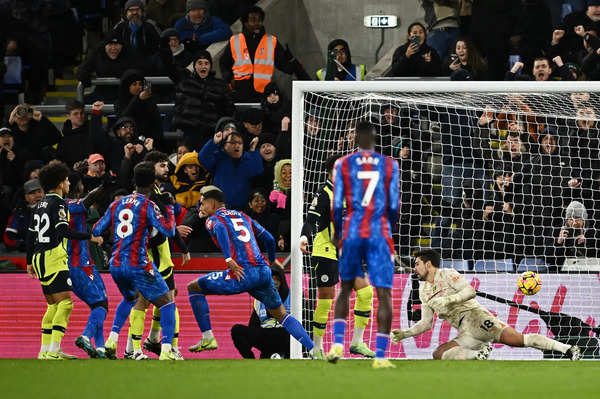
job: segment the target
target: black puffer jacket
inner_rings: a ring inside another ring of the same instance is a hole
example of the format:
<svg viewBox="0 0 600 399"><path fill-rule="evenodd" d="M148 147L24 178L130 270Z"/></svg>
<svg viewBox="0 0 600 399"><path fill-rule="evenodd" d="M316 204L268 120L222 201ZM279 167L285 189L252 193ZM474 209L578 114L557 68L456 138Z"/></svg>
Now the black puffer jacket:
<svg viewBox="0 0 600 399"><path fill-rule="evenodd" d="M191 72L173 63L171 50L161 48L161 59L168 70L170 78L176 83L176 91L175 110L172 122L173 127L185 130L195 130L194 134L202 137L205 141L213 136L216 123L222 116L232 116L234 112L234 107L230 90L223 80L216 78L212 70L207 78L201 79L195 71ZM207 51L198 51L196 55L193 66L199 58L211 59Z"/></svg>

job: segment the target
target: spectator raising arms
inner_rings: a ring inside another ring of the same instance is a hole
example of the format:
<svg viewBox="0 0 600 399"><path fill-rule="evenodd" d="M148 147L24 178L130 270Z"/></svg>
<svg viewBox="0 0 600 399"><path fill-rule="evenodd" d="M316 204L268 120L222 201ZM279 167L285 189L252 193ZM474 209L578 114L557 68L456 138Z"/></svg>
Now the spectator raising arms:
<svg viewBox="0 0 600 399"><path fill-rule="evenodd" d="M76 99L66 104L67 119L64 123L62 132L62 136L58 145L57 154L59 159L72 168L75 163L87 158L93 152L92 143L90 136L90 124L85 113L84 105Z"/></svg>
<svg viewBox="0 0 600 399"><path fill-rule="evenodd" d="M250 179L263 173L262 159L256 148L259 138L254 138L249 151L244 151L244 144L242 136L235 130L227 135L222 132L217 132L212 139L206 143L198 155L198 160L214 177L214 185L223 191L228 208L241 210L245 208L250 188ZM220 142L224 142L222 148Z"/></svg>
<svg viewBox="0 0 600 399"><path fill-rule="evenodd" d="M169 72L169 76L176 85L176 94L175 109L172 123L173 127L183 130L185 138L191 142L195 148L201 148L211 137L214 132L215 125L219 118L233 115L234 109L231 92L223 80L216 78L212 68L212 58L209 52L205 50L201 50L196 53L192 72L173 62L173 55L168 43L169 36L161 38L161 59Z"/></svg>
<svg viewBox="0 0 600 399"><path fill-rule="evenodd" d="M398 48L394 53L392 63L391 76L408 77L433 76L437 76L441 74L441 63L440 58L436 51L425 43L426 37L426 32L425 27L420 23L416 22L409 25L407 38L407 42Z"/></svg>

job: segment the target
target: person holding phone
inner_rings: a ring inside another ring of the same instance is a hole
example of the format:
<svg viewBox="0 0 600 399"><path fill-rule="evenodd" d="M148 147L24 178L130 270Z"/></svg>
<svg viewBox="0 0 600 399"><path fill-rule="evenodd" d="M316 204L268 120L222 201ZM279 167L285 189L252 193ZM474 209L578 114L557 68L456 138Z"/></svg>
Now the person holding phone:
<svg viewBox="0 0 600 399"><path fill-rule="evenodd" d="M426 44L426 29L421 23L415 22L410 25L407 33L407 42L403 45L397 48L393 56L391 71L389 76L402 77L441 76L441 63L440 58L437 52Z"/></svg>
<svg viewBox="0 0 600 399"><path fill-rule="evenodd" d="M477 49L473 44L470 39L464 38L459 38L450 50L450 54L444 61L442 69L445 75L452 75L454 72L462 69L471 75L472 80L487 80L487 63L482 57Z"/></svg>
<svg viewBox="0 0 600 399"><path fill-rule="evenodd" d="M46 163L55 157L55 150L51 147L57 144L60 140L61 135L58 129L38 110L27 104L20 104L15 107L10 114L9 119L9 127L13 134L15 146L23 150L23 159L40 159Z"/></svg>

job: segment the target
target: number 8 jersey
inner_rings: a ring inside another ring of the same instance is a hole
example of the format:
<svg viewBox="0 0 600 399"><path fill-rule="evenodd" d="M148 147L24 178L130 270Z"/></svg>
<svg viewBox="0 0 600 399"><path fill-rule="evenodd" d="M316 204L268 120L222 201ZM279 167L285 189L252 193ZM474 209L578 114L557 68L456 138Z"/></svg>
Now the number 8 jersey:
<svg viewBox="0 0 600 399"><path fill-rule="evenodd" d="M334 168L334 183L333 216L335 236L344 239L351 237L356 238L382 237L391 243L391 227L397 222L399 202L399 171L397 162L391 158L373 151L363 150L346 156L338 160ZM344 201L347 205L345 218L343 217Z"/></svg>
<svg viewBox="0 0 600 399"><path fill-rule="evenodd" d="M113 251L109 263L110 267L128 266L149 268L152 264L147 255L147 245L151 229L155 227L158 231L168 237L173 237L175 233L175 219L171 207L166 207L166 216L162 215L157 205L145 196L136 192L112 203L104 215L93 227L92 234L99 237L111 224L113 228Z"/></svg>

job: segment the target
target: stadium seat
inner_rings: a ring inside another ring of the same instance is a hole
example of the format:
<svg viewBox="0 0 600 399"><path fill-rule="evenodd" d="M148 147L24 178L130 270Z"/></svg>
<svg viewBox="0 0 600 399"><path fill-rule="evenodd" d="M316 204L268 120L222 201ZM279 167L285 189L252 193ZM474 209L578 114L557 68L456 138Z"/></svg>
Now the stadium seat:
<svg viewBox="0 0 600 399"><path fill-rule="evenodd" d="M493 271L502 272L510 272L514 271L514 264L512 259L489 259L487 260L479 260L475 261L474 267L473 271L486 272L495 272Z"/></svg>
<svg viewBox="0 0 600 399"><path fill-rule="evenodd" d="M600 271L600 258L590 258L583 257L579 258L570 258L566 259L561 270L564 271Z"/></svg>
<svg viewBox="0 0 600 399"><path fill-rule="evenodd" d="M469 262L466 260L442 260L441 264L441 268L452 268L458 271L468 271L469 269Z"/></svg>
<svg viewBox="0 0 600 399"><path fill-rule="evenodd" d="M525 258L521 260L521 261L517 269L517 272L533 271L539 273L548 273L548 267L545 262L543 258Z"/></svg>

